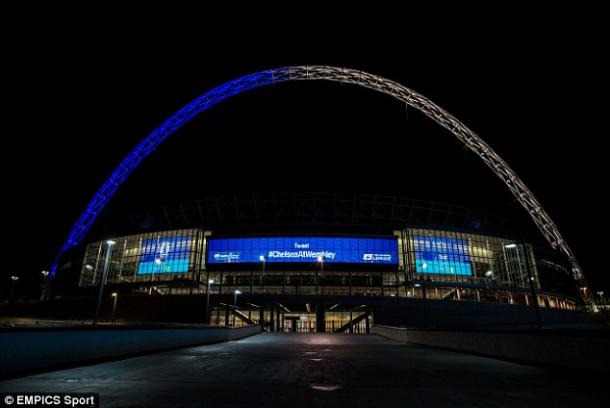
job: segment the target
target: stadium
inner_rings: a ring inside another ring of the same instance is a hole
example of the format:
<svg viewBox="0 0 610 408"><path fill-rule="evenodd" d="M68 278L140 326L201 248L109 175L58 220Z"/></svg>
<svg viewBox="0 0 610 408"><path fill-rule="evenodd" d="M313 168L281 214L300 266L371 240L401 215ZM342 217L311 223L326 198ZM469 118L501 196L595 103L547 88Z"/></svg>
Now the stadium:
<svg viewBox="0 0 610 408"><path fill-rule="evenodd" d="M259 324L269 331L368 332L372 322L399 325L442 326L531 324L541 328L542 322L576 321L574 310L595 308L576 257L552 220L521 179L480 137L447 112L422 95L391 80L357 70L325 66L292 66L257 72L225 83L191 101L147 136L129 153L98 191L76 221L50 269L49 278L57 295L63 279L78 281L74 293L92 298L99 287L97 310L111 307L113 320L119 302L119 317L228 325ZM141 213L95 222L120 185L163 141L194 117L227 98L252 89L292 81L327 81L364 87L392 97L416 109L452 133L466 147L477 155L509 189L538 229L533 235L513 222L454 205L396 197L335 193L257 194L209 198L149 209Z"/></svg>
<svg viewBox="0 0 610 408"><path fill-rule="evenodd" d="M167 304L171 298L190 298L199 303L205 298L209 303L209 316L201 304L176 312L175 321L190 315L189 321L208 321L215 325L261 324L270 331L289 331L366 332L375 319L383 321L400 314L403 323L426 324L421 302L458 310L456 304L477 305L479 315L482 307L512 307L529 314L532 307L551 310L576 310L583 306L569 272L569 265L535 238L527 239L527 230L499 217L451 205L397 197L354 194L310 193L279 193L215 198L170 205L103 222L91 235L103 238L86 244L83 255L75 256L79 290L93 294L106 273L108 287L106 297L113 293L123 301L128 298ZM447 312L436 311L437 320ZM457 324L462 320L446 317Z"/></svg>

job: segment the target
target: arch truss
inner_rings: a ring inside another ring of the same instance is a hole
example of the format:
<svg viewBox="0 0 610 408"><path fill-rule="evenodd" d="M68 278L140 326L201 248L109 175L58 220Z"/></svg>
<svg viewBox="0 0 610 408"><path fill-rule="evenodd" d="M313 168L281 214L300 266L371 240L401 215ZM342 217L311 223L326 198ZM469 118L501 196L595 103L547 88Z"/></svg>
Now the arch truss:
<svg viewBox="0 0 610 408"><path fill-rule="evenodd" d="M81 243L98 215L103 209L123 181L136 169L138 165L168 137L195 116L225 99L251 89L282 82L319 80L351 84L374 90L391 96L415 108L448 130L471 150L479 156L484 162L505 184L529 214L540 231L553 248L563 252L571 262L573 277L584 286L584 279L574 254L545 210L524 183L498 154L474 132L449 113L424 96L398 83L382 77L358 70L328 66L291 66L267 70L247 75L225 83L213 89L193 100L164 122L139 143L136 147L119 165L104 184L99 189L75 223L60 251L51 269L51 276L55 274L59 257L67 250Z"/></svg>

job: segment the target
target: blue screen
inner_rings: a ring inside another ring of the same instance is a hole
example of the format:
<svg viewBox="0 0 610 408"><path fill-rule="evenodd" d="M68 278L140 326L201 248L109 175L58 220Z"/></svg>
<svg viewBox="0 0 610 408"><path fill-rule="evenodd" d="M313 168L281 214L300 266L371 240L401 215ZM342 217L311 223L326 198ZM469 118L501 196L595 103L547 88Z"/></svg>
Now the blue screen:
<svg viewBox="0 0 610 408"><path fill-rule="evenodd" d="M468 250L468 245L467 240L452 238L424 236L414 236L416 269L416 273L464 275L471 276L472 272Z"/></svg>
<svg viewBox="0 0 610 408"><path fill-rule="evenodd" d="M244 263L260 263L263 256L265 262L278 263L307 263L316 262L321 255L326 263L333 263L398 264L397 242L396 238L311 237L297 236L293 237L263 237L241 238L208 238L207 259L207 264Z"/></svg>
<svg viewBox="0 0 610 408"><path fill-rule="evenodd" d="M142 240L140 251L141 256L138 266L138 274L169 273L173 273L188 272L189 268L190 245L191 241L189 237L183 236L177 237L165 237L148 239Z"/></svg>

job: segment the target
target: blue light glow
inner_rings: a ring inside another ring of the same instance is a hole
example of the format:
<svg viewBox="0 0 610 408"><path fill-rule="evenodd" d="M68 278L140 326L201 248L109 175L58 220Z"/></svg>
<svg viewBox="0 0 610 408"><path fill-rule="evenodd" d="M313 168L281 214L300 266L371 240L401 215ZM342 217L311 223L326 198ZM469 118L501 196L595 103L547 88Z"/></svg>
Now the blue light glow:
<svg viewBox="0 0 610 408"><path fill-rule="evenodd" d="M244 76L223 84L205 93L189 103L164 122L139 143L136 147L119 165L104 184L100 188L89 203L85 210L75 223L55 259L50 271L51 278L55 275L61 255L71 248L80 244L91 227L94 221L118 188L140 163L146 157L169 136L195 116L227 98L253 88L290 80L290 67L284 67L264 71Z"/></svg>
<svg viewBox="0 0 610 408"><path fill-rule="evenodd" d="M191 241L189 237L183 236L178 237L166 237L155 239L147 239L142 241L140 252L141 254L137 272L139 274L173 273L188 272L189 268L190 245Z"/></svg>
<svg viewBox="0 0 610 408"><path fill-rule="evenodd" d="M453 238L424 236L414 236L415 257L416 265L416 272L426 274L441 274L462 275L471 276L472 272L468 249L468 244L467 240Z"/></svg>
<svg viewBox="0 0 610 408"><path fill-rule="evenodd" d="M398 261L397 239L393 238L363 238L341 237L298 237L263 237L241 238L209 238L207 249L207 264L243 263L258 263L262 261L272 263L315 263L321 256L324 263L342 263L389 264L396 265Z"/></svg>

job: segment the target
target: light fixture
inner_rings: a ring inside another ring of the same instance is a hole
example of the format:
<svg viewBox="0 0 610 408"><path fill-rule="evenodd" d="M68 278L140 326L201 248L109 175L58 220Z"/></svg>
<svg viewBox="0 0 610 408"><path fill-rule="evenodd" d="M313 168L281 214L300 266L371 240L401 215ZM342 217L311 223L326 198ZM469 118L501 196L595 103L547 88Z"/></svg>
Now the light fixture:
<svg viewBox="0 0 610 408"><path fill-rule="evenodd" d="M515 248L518 246L514 243L509 243L511 244L507 244L506 243L505 248L510 249Z"/></svg>
<svg viewBox="0 0 610 408"><path fill-rule="evenodd" d="M93 266L92 266L88 264L86 264L85 267L85 269L89 270L93 270L94 269Z"/></svg>
<svg viewBox="0 0 610 408"><path fill-rule="evenodd" d="M49 271L47 271L43 270L42 272L41 270L41 274L46 277L49 275Z"/></svg>
<svg viewBox="0 0 610 408"><path fill-rule="evenodd" d="M266 258L264 255L260 255L259 258L259 259L261 262L265 262Z"/></svg>
<svg viewBox="0 0 610 408"><path fill-rule="evenodd" d="M113 240L107 240L106 243L107 245L111 246L116 244L117 243Z"/></svg>
<svg viewBox="0 0 610 408"><path fill-rule="evenodd" d="M209 279L208 282L209 284L213 284L214 282L214 280L213 279Z"/></svg>
<svg viewBox="0 0 610 408"><path fill-rule="evenodd" d="M235 293L237 295L241 294L243 293L239 290L235 290L234 294Z"/></svg>
<svg viewBox="0 0 610 408"><path fill-rule="evenodd" d="M13 275L9 278L11 278L11 280L15 281L19 280L19 276Z"/></svg>
<svg viewBox="0 0 610 408"><path fill-rule="evenodd" d="M118 295L118 293L117 292L113 292L112 295L112 297L117 297Z"/></svg>

